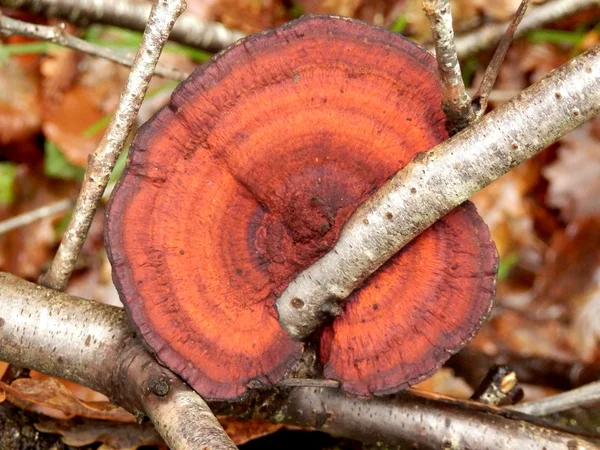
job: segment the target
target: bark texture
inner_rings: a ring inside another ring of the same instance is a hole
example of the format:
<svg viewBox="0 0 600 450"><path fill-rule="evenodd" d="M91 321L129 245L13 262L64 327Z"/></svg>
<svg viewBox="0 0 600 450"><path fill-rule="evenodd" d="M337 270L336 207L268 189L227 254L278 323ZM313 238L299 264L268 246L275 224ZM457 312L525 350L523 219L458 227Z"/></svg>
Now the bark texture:
<svg viewBox="0 0 600 450"><path fill-rule="evenodd" d="M144 34L126 83L121 94L117 108L99 145L89 158L83 183L72 215L49 271L41 277L41 283L54 289L64 290L66 287L90 227L100 201L105 190L114 166L133 127L134 122L147 90L161 53L175 22L185 8L185 0L157 0L152 8Z"/></svg>
<svg viewBox="0 0 600 450"><path fill-rule="evenodd" d="M0 5L12 8L26 9L49 16L58 17L83 26L93 23L112 25L139 31L143 31L150 12L150 4L125 0L105 0L101 1L87 0L0 0ZM241 32L228 29L220 23L207 23L199 20L191 14L183 14L176 23L170 37L174 41L210 51L218 51L231 44L245 35Z"/></svg>
<svg viewBox="0 0 600 450"><path fill-rule="evenodd" d="M35 369L98 389L118 403L139 414L145 405L162 401L159 397L148 401L144 396L154 395L165 399L163 411L151 406L157 414L153 417L158 423L168 414L170 423L158 424L158 430L168 437L166 430L179 429L178 436L202 436L208 448L228 448L211 446L214 434L210 431L199 433L203 426L212 424L213 420L203 407L197 408L197 400L189 400L195 395L170 372L158 364L131 336L122 310L40 287L3 272L0 276L0 359ZM540 424L529 423L527 415L480 406L472 403L431 398L409 392L396 396L371 399L353 399L334 389L297 388L253 392L240 402L211 402L210 406L214 413L245 418L260 418L324 431L365 442L379 442L393 446L406 443L417 448L439 449L450 444L466 448L505 448L538 448L543 440L549 450L571 448L590 450L599 448L595 443L564 431L548 429ZM182 446L173 448L203 448L193 440L197 447ZM56 312L66 308L62 315L57 317ZM82 361L90 366L84 372ZM93 352L85 343L93 345ZM44 339L36 338L43 333Z"/></svg>
<svg viewBox="0 0 600 450"><path fill-rule="evenodd" d="M561 137L600 112L600 46L596 46L562 66L509 102L485 116L482 120L445 142L419 155L355 211L343 228L333 249L297 276L280 296L277 302L280 324L293 336L300 339L306 338L317 328L331 311L372 273L413 238L470 196Z"/></svg>

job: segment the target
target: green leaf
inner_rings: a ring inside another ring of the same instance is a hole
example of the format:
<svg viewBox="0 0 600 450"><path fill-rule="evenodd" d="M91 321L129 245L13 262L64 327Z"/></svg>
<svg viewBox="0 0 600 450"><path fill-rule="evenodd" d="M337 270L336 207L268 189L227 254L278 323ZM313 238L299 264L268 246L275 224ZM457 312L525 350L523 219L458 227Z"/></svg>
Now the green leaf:
<svg viewBox="0 0 600 450"><path fill-rule="evenodd" d="M294 2L291 6L289 10L289 13L292 18L298 18L304 14L304 11L302 6Z"/></svg>
<svg viewBox="0 0 600 450"><path fill-rule="evenodd" d="M547 43L557 44L578 45L585 35L585 30L581 29L574 31L570 31L546 29L532 30L528 35L528 38L531 42L536 43L549 42Z"/></svg>
<svg viewBox="0 0 600 450"><path fill-rule="evenodd" d="M44 170L45 174L49 177L66 180L73 180L80 181L83 179L85 171L82 167L75 166L66 159L56 144L50 141L46 140L44 148L45 149Z"/></svg>
<svg viewBox="0 0 600 450"><path fill-rule="evenodd" d="M112 185L116 183L120 177L125 167L127 159L128 153L128 149L125 149L119 156L116 162L110 177L108 184L108 186Z"/></svg>
<svg viewBox="0 0 600 450"><path fill-rule="evenodd" d="M51 49L62 49L61 47L45 42L35 42L12 44L2 44L0 41L0 64L4 63L9 57L14 56L32 54L42 54L47 52Z"/></svg>
<svg viewBox="0 0 600 450"><path fill-rule="evenodd" d="M142 33L113 27L108 27L92 26L87 29L83 36L86 41L105 47L128 49L134 52L139 47L142 37ZM167 43L164 48L165 53L180 54L186 56L192 60L198 62L205 62L212 57L211 53L181 44Z"/></svg>
<svg viewBox="0 0 600 450"><path fill-rule="evenodd" d="M402 33L405 29L408 24L408 19L404 16L400 16L390 25L389 30L396 33Z"/></svg>
<svg viewBox="0 0 600 450"><path fill-rule="evenodd" d="M509 276L512 269L516 266L519 261L519 255L516 251L507 255L500 260L497 278L500 280L506 279Z"/></svg>
<svg viewBox="0 0 600 450"><path fill-rule="evenodd" d="M0 204L5 205L10 205L14 200L15 195L14 188L14 183L16 175L16 164L9 162L0 162Z"/></svg>
<svg viewBox="0 0 600 450"><path fill-rule="evenodd" d="M467 59L464 63L462 67L462 75L464 84L468 87L472 85L473 80L477 67L477 60L473 57Z"/></svg>
<svg viewBox="0 0 600 450"><path fill-rule="evenodd" d="M111 113L104 116L94 123L82 132L82 135L87 138L91 137L103 129L108 126L114 114Z"/></svg>

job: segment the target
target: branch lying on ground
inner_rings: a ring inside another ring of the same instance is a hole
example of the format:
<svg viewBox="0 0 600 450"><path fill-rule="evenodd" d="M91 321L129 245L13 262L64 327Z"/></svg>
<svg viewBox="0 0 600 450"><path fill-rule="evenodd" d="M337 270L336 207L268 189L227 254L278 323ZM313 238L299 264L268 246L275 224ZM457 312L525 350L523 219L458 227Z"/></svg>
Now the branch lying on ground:
<svg viewBox="0 0 600 450"><path fill-rule="evenodd" d="M429 21L434 42L436 56L442 91L442 108L447 117L446 128L451 136L465 128L475 119L475 115L470 98L466 91L456 51L451 11L449 0L423 0L423 9Z"/></svg>
<svg viewBox="0 0 600 450"><path fill-rule="evenodd" d="M98 206L118 157L132 128L160 55L175 21L185 8L184 0L170 0L168 1L157 1L152 11L132 68L118 103L116 111L98 147L89 158L84 179L75 208L50 269L41 279L41 283L54 289L64 290L68 282Z"/></svg>
<svg viewBox="0 0 600 450"><path fill-rule="evenodd" d="M596 74L600 61L600 44L559 68L512 100L485 116L477 123L429 151L420 154L357 209L344 226L334 247L326 254L298 275L276 301L280 323L294 338L305 339L327 318L328 312L339 309L337 303L344 299L380 266L417 235L472 195L502 175L600 112L600 78Z"/></svg>
<svg viewBox="0 0 600 450"><path fill-rule="evenodd" d="M164 402L159 415L168 415L171 426L205 439L211 437L203 426L212 424L210 417L201 413L191 416L192 411L186 398L198 402L199 398L165 368L158 364L132 336L122 309L78 298L32 284L9 274L0 274L0 359L89 386L106 394L115 402L133 411L140 411L151 402ZM254 390L243 402L215 402L210 405L215 413L259 418L317 429L368 443L381 442L396 446L403 443L421 448L440 448L456 441L464 447L479 448L485 443L492 448L537 449L542 438L548 450L563 449L570 443L578 445L581 450L597 448L594 444L574 435L550 429L524 421L525 416L515 413L508 417L494 414L502 411L472 404L407 393L392 397L363 400L350 398L334 389L299 387L259 392ZM203 448L198 440L194 448ZM210 443L209 449L219 448Z"/></svg>
<svg viewBox="0 0 600 450"><path fill-rule="evenodd" d="M539 28L580 11L600 6L600 0L551 0L546 3L536 7L532 7L529 14L523 19L514 36L519 37L537 28ZM458 56L461 60L494 46L501 40L510 22L487 25L471 33L457 37L455 43Z"/></svg>
<svg viewBox="0 0 600 450"><path fill-rule="evenodd" d="M49 42L105 59L130 68L134 62L134 55L127 53L117 53L101 46L96 45L66 33L64 27L60 26L47 26L30 23L10 18L4 15L0 11L0 32L7 32ZM159 76L177 81L183 81L189 74L182 73L181 71L160 65L156 66L154 73Z"/></svg>
<svg viewBox="0 0 600 450"><path fill-rule="evenodd" d="M69 199L64 199L28 212L10 218L0 222L0 235L4 234L13 230L30 224L38 220L64 213L73 207L74 203Z"/></svg>
<svg viewBox="0 0 600 450"><path fill-rule="evenodd" d="M149 5L125 0L111 0L100 2L89 0L0 0L0 6L25 9L51 16L59 17L84 26L93 23L112 25L139 31L143 30L149 11ZM205 23L188 14L184 14L178 21L170 37L173 41L211 51L219 51L244 36L242 32L230 30L218 23ZM544 4L532 9L528 17L524 19L516 33L517 37L538 28L578 12L600 5L600 0L551 0ZM510 22L496 24L487 25L472 33L456 38L456 48L459 59L463 59L495 45L499 42Z"/></svg>
<svg viewBox="0 0 600 450"><path fill-rule="evenodd" d="M2 282L0 325L0 358L24 367L36 368L45 374L58 375L106 394L111 399L139 416L146 411L167 443L175 450L200 448L205 445L212 449L231 449L235 448L202 399L173 374L158 363L133 336L127 325L125 315L121 309L74 297L25 282L11 275L0 274ZM32 327L39 329L32 334ZM189 418L194 417L193 427Z"/></svg>
<svg viewBox="0 0 600 450"><path fill-rule="evenodd" d="M561 394L539 400L507 407L508 409L538 416L542 416L550 414L565 411L577 407L582 407L594 405L600 403L600 380Z"/></svg>
<svg viewBox="0 0 600 450"><path fill-rule="evenodd" d="M89 0L0 0L1 6L19 9L26 9L49 16L61 18L83 26L93 23L112 25L139 31L143 31L150 12L150 5L146 3L123 0L105 0L101 1ZM245 35L240 32L230 30L218 23L206 23L189 14L182 14L173 28L170 38L174 41L210 51L218 51L231 44Z"/></svg>

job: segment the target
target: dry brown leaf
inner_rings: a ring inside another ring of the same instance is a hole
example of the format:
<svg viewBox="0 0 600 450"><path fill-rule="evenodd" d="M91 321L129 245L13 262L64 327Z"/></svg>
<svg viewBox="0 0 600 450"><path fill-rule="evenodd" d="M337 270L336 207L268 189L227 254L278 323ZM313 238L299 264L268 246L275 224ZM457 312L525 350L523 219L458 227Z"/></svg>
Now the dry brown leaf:
<svg viewBox="0 0 600 450"><path fill-rule="evenodd" d="M251 33L282 24L288 19L286 9L283 0L219 0L214 8L215 18L230 28L242 30L247 33Z"/></svg>
<svg viewBox="0 0 600 450"><path fill-rule="evenodd" d="M580 356L584 361L591 362L600 362L600 267L595 270L593 285L583 294L573 299L579 306L574 314L572 325L572 336L573 346L577 349Z"/></svg>
<svg viewBox="0 0 600 450"><path fill-rule="evenodd" d="M545 258L545 264L539 272L533 287L534 299L532 307L540 318L563 318L570 319L577 306L575 299L587 293L594 281L595 275L600 268L600 219L586 218L572 223L562 232L556 234L548 251Z"/></svg>
<svg viewBox="0 0 600 450"><path fill-rule="evenodd" d="M43 83L42 96L43 111L42 128L47 139L56 144L66 158L74 165L85 166L89 155L96 147L102 136L105 127L97 130L91 135L86 131L108 116L115 108L128 70L108 61L88 56L81 56L74 52L61 50L49 54L42 64Z"/></svg>
<svg viewBox="0 0 600 450"><path fill-rule="evenodd" d="M545 247L544 243L540 240L535 231L533 213L536 206L534 201L529 195L538 183L540 179L540 165L539 160L534 159L519 166L474 195L471 199L475 204L479 213L490 229L494 241L497 247L501 258L518 251L522 259L527 258L529 267L534 268L541 263L541 253Z"/></svg>
<svg viewBox="0 0 600 450"><path fill-rule="evenodd" d="M544 175L548 181L549 185L547 203L551 206L560 210L563 219L570 222L582 217L593 216L600 217L600 139L598 135L600 128L600 119L595 119L570 133L561 140L561 145L558 151L558 159L544 170Z"/></svg>
<svg viewBox="0 0 600 450"><path fill-rule="evenodd" d="M439 370L431 377L424 381L413 386L413 389L434 393L454 398L465 399L470 398L473 393L473 388L469 386L463 378L457 377L451 369L443 367Z"/></svg>
<svg viewBox="0 0 600 450"><path fill-rule="evenodd" d="M0 66L0 113L0 145L4 145L29 138L39 132L41 121L41 109L39 99L39 75L37 71L21 64L14 58L10 58Z"/></svg>
<svg viewBox="0 0 600 450"><path fill-rule="evenodd" d="M42 432L59 434L63 436L62 440L65 444L76 447L93 444L99 442L103 444L97 450L135 450L143 446L155 446L166 449L164 442L151 424L147 423L142 425L105 422L81 423L76 423L72 421L45 421L35 424L35 428Z"/></svg>
<svg viewBox="0 0 600 450"><path fill-rule="evenodd" d="M253 419L247 420L232 417L218 416L218 420L228 435L236 445L241 445L255 439L274 433L284 427L284 425L271 423L266 421Z"/></svg>
<svg viewBox="0 0 600 450"><path fill-rule="evenodd" d="M10 386L0 381L0 389L6 393L6 397L10 402L23 409L44 413L50 412L47 408L61 412L68 418L77 416L95 419L110 420L122 422L134 422L135 418L128 412L108 402L87 402L81 401L74 396L72 392L56 379L50 377L41 379L22 378L15 380Z"/></svg>
<svg viewBox="0 0 600 450"><path fill-rule="evenodd" d="M498 354L501 350L505 352L511 352L523 355L535 355L561 361L578 361L577 354L571 343L570 328L565 324L555 320L549 321L539 321L527 317L522 313L512 310L502 309L488 321L474 339L470 345L490 355Z"/></svg>
<svg viewBox="0 0 600 450"><path fill-rule="evenodd" d="M57 238L54 226L60 218L60 216L43 219L0 236L0 269L30 280L34 280L38 278L44 266L49 260L57 242ZM43 169L40 161L18 165L14 184L15 200L10 207L0 208L0 221L30 211L66 198L75 198L74 183L48 179L43 173Z"/></svg>
<svg viewBox="0 0 600 450"><path fill-rule="evenodd" d="M335 14L350 17L354 17L358 8L364 3L363 0L297 0L295 3L300 6L305 14Z"/></svg>
<svg viewBox="0 0 600 450"><path fill-rule="evenodd" d="M4 362L0 361L0 379L3 377L7 369L8 369L9 363Z"/></svg>

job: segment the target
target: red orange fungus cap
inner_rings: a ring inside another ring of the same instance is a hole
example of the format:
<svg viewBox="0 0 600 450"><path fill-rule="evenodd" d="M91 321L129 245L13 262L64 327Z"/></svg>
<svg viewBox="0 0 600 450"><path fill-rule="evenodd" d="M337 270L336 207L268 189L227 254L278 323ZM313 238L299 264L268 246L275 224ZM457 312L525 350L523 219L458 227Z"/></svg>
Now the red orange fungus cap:
<svg viewBox="0 0 600 450"><path fill-rule="evenodd" d="M434 60L427 52L400 36L357 21L327 16L307 16L276 29L245 38L203 65L175 90L170 103L140 129L130 150L129 163L110 201L107 225L107 242L115 283L135 327L158 358L207 399L236 399L251 386L273 384L280 381L301 356L302 344L291 339L278 323L274 301L294 276L332 248L343 225L355 208L412 159L447 138ZM345 311L321 332L320 353L326 376L340 380L342 389L358 395L383 394L406 387L431 373L470 338L488 313L493 295L496 254L487 229L471 204L466 203L425 232L366 281L345 303Z"/></svg>

